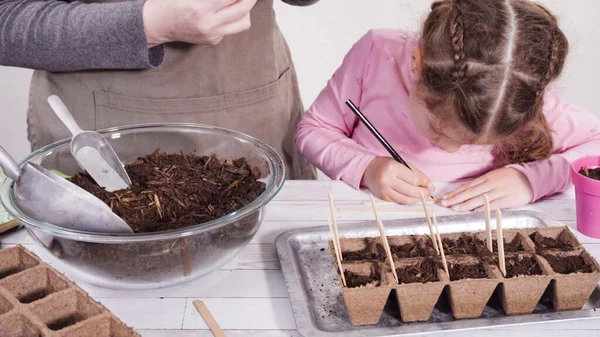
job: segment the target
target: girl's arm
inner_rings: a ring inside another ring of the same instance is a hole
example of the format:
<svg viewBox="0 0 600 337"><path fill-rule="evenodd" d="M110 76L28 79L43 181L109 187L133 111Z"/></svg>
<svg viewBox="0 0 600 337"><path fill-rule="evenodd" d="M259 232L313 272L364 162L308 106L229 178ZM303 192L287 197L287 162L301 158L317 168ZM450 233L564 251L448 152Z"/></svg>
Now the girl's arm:
<svg viewBox="0 0 600 337"><path fill-rule="evenodd" d="M570 166L572 162L579 158L590 155L600 155L600 120L588 112L575 106L564 103L557 94L548 94L544 107L544 112L553 134L555 153L548 159L517 165L510 165L509 167L516 169L527 177L532 187L534 195L532 202L549 195L563 191L570 185Z"/></svg>
<svg viewBox="0 0 600 337"><path fill-rule="evenodd" d="M332 179L344 181L355 188L359 188L363 174L367 166L375 157L371 152L350 138L358 121L354 114L346 107L345 101L351 99L356 105L361 106L362 82L369 69L369 64L374 38L371 30L356 43L345 57L342 65L334 74L316 100L310 108L299 125L296 137L296 142L302 154Z"/></svg>
<svg viewBox="0 0 600 337"><path fill-rule="evenodd" d="M159 46L148 50L141 10L146 0L93 4L78 2L34 0L0 0L0 65L21 67L53 71L73 71L91 69L141 69L157 66L162 62L164 46Z"/></svg>

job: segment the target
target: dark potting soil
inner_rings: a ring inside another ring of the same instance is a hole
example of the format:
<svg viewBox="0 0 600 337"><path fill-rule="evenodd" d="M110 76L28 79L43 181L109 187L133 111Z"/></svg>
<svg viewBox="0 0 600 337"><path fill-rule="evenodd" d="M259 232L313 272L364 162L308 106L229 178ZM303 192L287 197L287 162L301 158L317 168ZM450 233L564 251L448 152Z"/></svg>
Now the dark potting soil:
<svg viewBox="0 0 600 337"><path fill-rule="evenodd" d="M373 283L376 287L381 283L381 279L380 274L376 271L374 267L371 267L371 271L369 275L362 275L356 274L347 270L344 271L344 275L346 280L346 284L348 288L355 288L368 285Z"/></svg>
<svg viewBox="0 0 600 337"><path fill-rule="evenodd" d="M510 278L522 275L530 276L531 275L542 275L542 270L537 260L534 256L525 256L519 253L519 255L507 258L505 259L506 267L506 277Z"/></svg>
<svg viewBox="0 0 600 337"><path fill-rule="evenodd" d="M365 247L364 249L357 251L342 251L343 261L352 261L373 260L377 260L384 261L386 257L385 251L379 251L379 244L375 250L373 247L373 243L372 239L368 238L363 238L363 240Z"/></svg>
<svg viewBox="0 0 600 337"><path fill-rule="evenodd" d="M463 279L478 279L487 278L487 273L483 264L484 263L470 264L463 264L457 263L455 264L449 264L449 272L451 281L455 281Z"/></svg>
<svg viewBox="0 0 600 337"><path fill-rule="evenodd" d="M600 180L600 168L592 168L582 167L579 172L581 174L592 179L599 180Z"/></svg>
<svg viewBox="0 0 600 337"><path fill-rule="evenodd" d="M417 283L421 283L434 282L438 281L438 277L437 272L438 266L436 262L432 259L428 258L416 264L411 265L401 268L397 268L396 271L400 284Z"/></svg>
<svg viewBox="0 0 600 337"><path fill-rule="evenodd" d="M471 235L463 234L456 240L445 238L442 241L442 246L443 244L445 254L450 255L469 255L482 256L493 255L486 247L483 241Z"/></svg>
<svg viewBox="0 0 600 337"><path fill-rule="evenodd" d="M593 269L591 265L586 264L584 259L580 256L566 256L562 257L553 255L544 255L544 257L549 263L554 271L560 274L587 273L593 272Z"/></svg>
<svg viewBox="0 0 600 337"><path fill-rule="evenodd" d="M140 158L124 167L132 181L132 188L110 192L97 185L88 174L77 174L70 179L75 184L91 193L103 201L137 233L155 232L183 228L217 219L244 207L256 199L265 189L265 183L258 181L262 173L258 168L249 166L246 158L221 160L214 156L199 156L191 154L172 154L160 153L158 150L151 154Z"/></svg>
<svg viewBox="0 0 600 337"><path fill-rule="evenodd" d="M543 251L549 249L558 249L564 251L569 251L574 249L575 247L572 245L563 241L560 237L556 239L544 236L537 231L529 235L532 241L533 241L538 251Z"/></svg>
<svg viewBox="0 0 600 337"><path fill-rule="evenodd" d="M506 242L508 241L504 240L504 251L507 252L521 252L525 250L523 246L519 237L520 236L515 236L511 242ZM497 241L493 239L492 243L493 251L496 252L498 251L497 246Z"/></svg>
<svg viewBox="0 0 600 337"><path fill-rule="evenodd" d="M390 245L390 249L392 254L399 258L427 257L433 256L437 255L431 241L422 237L412 237L413 242L400 245ZM379 244L378 249L381 252L383 252L383 248Z"/></svg>

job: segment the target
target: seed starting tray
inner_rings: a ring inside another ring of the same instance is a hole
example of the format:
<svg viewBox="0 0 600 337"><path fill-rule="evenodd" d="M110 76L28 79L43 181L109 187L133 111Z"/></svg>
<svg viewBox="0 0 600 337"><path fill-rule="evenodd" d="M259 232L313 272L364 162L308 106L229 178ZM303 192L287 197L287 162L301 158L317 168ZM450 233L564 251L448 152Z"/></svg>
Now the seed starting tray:
<svg viewBox="0 0 600 337"><path fill-rule="evenodd" d="M18 246L0 250L0 336L5 337L137 337L141 336L125 325L103 306L92 299L81 289L61 274L42 261L35 255L22 246Z"/></svg>
<svg viewBox="0 0 600 337"><path fill-rule="evenodd" d="M530 291L524 291L524 296L517 296L517 306L507 306L507 301L512 302L523 278L518 278L492 281L490 273L502 278L497 270L487 274L492 294L480 317L471 319L454 319L462 315L460 308L468 310L473 302L470 298L461 305L456 305L462 291L472 297L471 293L481 291L483 287L468 287L469 282L478 280L470 279L461 281L408 284L382 289L394 282L389 273L382 278L382 287L341 288L337 266L333 258L330 245L331 235L327 226L292 230L282 234L275 240L289 293L298 331L305 336L343 336L347 337L370 336L401 336L420 333L470 329L558 321L600 318L600 288L597 283L600 277L598 264L583 248L569 230L562 228L562 224L541 213L528 211L506 211L503 217L504 238L510 242L518 233L532 233L539 229L540 233L553 233L566 236L576 247L574 254L580 255L593 266L594 274L581 274L565 275L553 273L547 261L537 256L546 277L538 278L546 289L532 313L508 316L503 308L519 313L526 301L531 305ZM480 233L486 228L482 214L468 214L438 218L441 237L457 238L456 233ZM557 312L554 306L565 307L574 306L569 302L570 294L563 296L568 302L557 299L557 289L564 289L564 283L580 282L582 278L596 286L583 309ZM425 218L384 221L386 234L391 241L414 235L427 235L429 231ZM379 233L374 221L340 226L339 232L342 248L349 247L358 242L357 238L379 238ZM388 299L377 325L352 325L347 304L352 307L354 323L371 324L359 321L379 318L375 308L378 297ZM354 272L363 268L360 262L344 261L342 265ZM431 315L421 310L426 301L435 306ZM430 319L426 321L406 323L402 320L415 320L424 314ZM418 298L417 305L411 307L410 296L414 299L416 294ZM379 264L379 268L384 269L386 264ZM409 303L404 307L397 302Z"/></svg>

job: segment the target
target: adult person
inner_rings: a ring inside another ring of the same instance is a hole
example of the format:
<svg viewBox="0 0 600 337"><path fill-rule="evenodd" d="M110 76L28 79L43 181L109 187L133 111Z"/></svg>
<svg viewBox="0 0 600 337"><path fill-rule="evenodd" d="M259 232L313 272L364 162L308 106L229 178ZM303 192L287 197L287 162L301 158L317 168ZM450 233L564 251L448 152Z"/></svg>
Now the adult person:
<svg viewBox="0 0 600 337"><path fill-rule="evenodd" d="M293 141L295 130L304 110L300 98L296 75L288 47L276 23L272 0L102 0L86 1L0 0L0 64L35 69L31 82L28 115L28 135L33 150L68 136L67 130L53 113L46 102L48 95L55 94L62 98L83 129L99 129L129 124L157 122L187 122L214 125L233 129L257 137L274 147L283 157L289 179L314 179L314 169L299 153ZM283 0L291 5L309 5L319 0Z"/></svg>

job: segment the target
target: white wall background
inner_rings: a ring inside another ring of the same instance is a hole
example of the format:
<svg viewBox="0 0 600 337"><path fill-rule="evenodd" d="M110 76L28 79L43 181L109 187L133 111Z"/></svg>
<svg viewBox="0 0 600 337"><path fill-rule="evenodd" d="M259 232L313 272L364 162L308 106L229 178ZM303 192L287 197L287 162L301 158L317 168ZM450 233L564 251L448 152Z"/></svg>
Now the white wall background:
<svg viewBox="0 0 600 337"><path fill-rule="evenodd" d="M289 42L299 75L301 92L306 108L314 100L353 43L370 28L396 28L417 30L431 2L427 0L321 0L317 5L302 8L289 6L277 1L275 7L279 24ZM562 27L570 39L571 52L567 68L558 86L568 101L596 113L600 118L600 104L597 84L600 80L600 50L596 46L600 36L600 0L547 0L542 2L559 16ZM11 154L19 160L29 152L29 146L26 135L26 119L28 88L31 71L0 66L0 144Z"/></svg>

